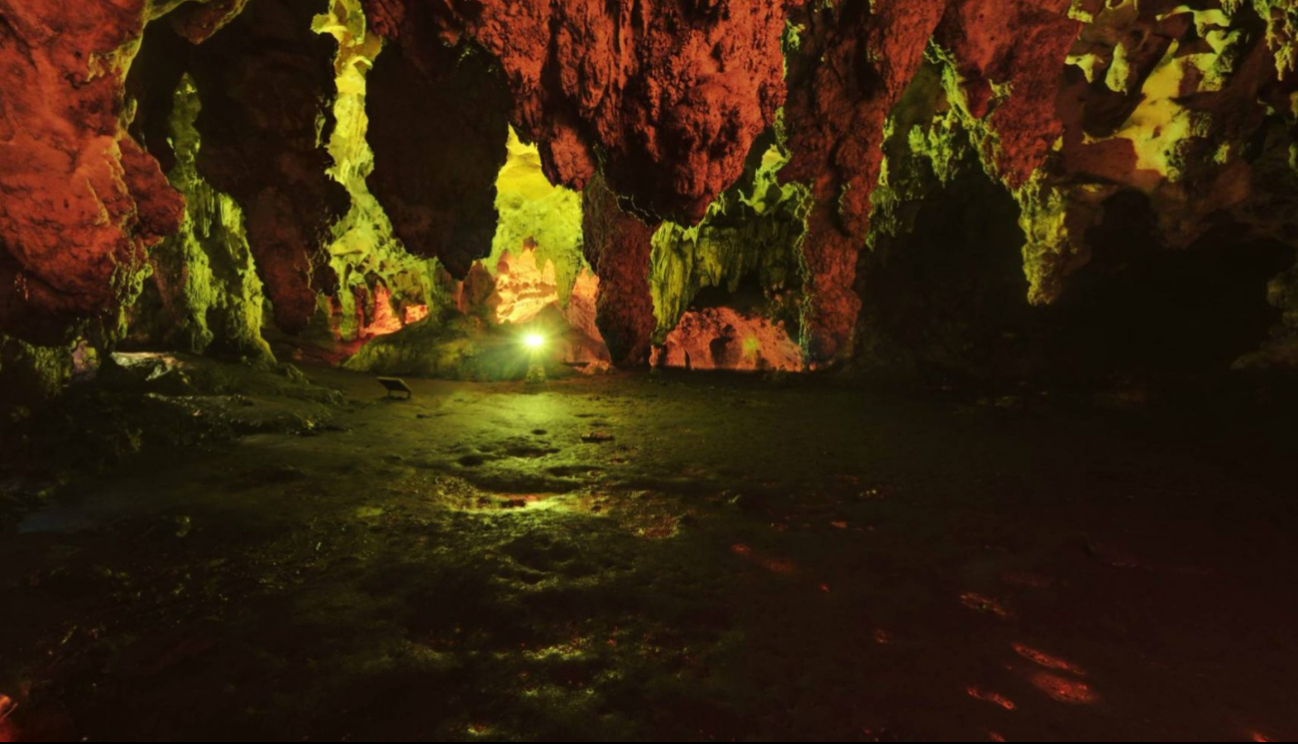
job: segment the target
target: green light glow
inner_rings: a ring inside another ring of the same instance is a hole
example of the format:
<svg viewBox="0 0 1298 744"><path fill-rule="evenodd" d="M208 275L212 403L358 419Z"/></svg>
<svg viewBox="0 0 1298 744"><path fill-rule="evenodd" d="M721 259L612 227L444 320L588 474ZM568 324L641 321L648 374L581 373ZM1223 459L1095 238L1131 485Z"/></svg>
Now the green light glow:
<svg viewBox="0 0 1298 744"><path fill-rule="evenodd" d="M525 335L524 340L524 345L532 350L538 350L544 346L545 342L545 337L538 333L530 333Z"/></svg>
<svg viewBox="0 0 1298 744"><path fill-rule="evenodd" d="M803 285L801 243L812 202L809 189L800 183L780 184L777 174L789 157L777 140L768 145L751 164L751 175L712 202L702 222L693 226L664 222L652 238L650 285L657 325L653 339L660 344L674 328L702 288L721 287L734 294L744 279L753 276L764 290L790 298L798 297Z"/></svg>
<svg viewBox="0 0 1298 744"><path fill-rule="evenodd" d="M336 124L326 147L334 162L329 174L347 189L352 201L350 210L334 225L328 245L331 265L342 287L335 298L341 310L335 317L335 331L344 341L356 338L360 331L355 304L357 292L376 301L380 285L389 292L393 311L400 313L410 305L422 305L435 310L452 304L436 280L441 265L434 259L427 259L410 254L392 232L391 221L365 181L374 168L374 156L367 140L369 121L365 108L368 73L383 47L382 39L369 28L359 0L336 0L327 13L315 17L313 27L316 33L332 35L338 43L335 65L337 97L332 106Z"/></svg>
<svg viewBox="0 0 1298 744"><path fill-rule="evenodd" d="M183 75L174 94L174 106L168 121L170 130L169 142L177 160L167 177L174 188L185 195L186 210L181 229L154 249L149 263L165 309L162 326L154 330L178 348L195 353L212 351L266 361L274 359L270 347L261 336L264 294L245 235L243 211L233 198L213 188L199 173L196 162L202 143L196 124L202 105L199 92L190 76Z"/></svg>
<svg viewBox="0 0 1298 744"><path fill-rule="evenodd" d="M507 251L516 257L529 238L536 244L537 266L544 267L547 261L554 265L559 300L566 305L577 278L588 265L583 255L581 195L577 192L551 184L543 172L539 152L535 145L522 142L511 126L507 143L508 159L498 175L496 204L499 220L491 255L484 264L494 275L503 254Z"/></svg>

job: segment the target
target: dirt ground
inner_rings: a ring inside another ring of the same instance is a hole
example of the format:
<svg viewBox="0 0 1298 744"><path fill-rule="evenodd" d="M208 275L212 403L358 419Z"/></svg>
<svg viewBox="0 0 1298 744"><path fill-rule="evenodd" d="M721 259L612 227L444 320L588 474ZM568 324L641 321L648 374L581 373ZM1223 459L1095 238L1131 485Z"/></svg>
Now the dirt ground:
<svg viewBox="0 0 1298 744"><path fill-rule="evenodd" d="M344 403L241 397L248 411L289 411L303 426L248 428L231 444L145 451L118 466L66 483L0 539L0 739L565 740L1277 740L1298 737L1298 528L1292 428L1240 417L1080 408L1026 401L984 406L962 399L865 391L823 379L775 386L754 378L694 374L634 375L553 381L543 386L412 381L412 401L388 400L370 376L306 368L314 382L343 391Z"/></svg>

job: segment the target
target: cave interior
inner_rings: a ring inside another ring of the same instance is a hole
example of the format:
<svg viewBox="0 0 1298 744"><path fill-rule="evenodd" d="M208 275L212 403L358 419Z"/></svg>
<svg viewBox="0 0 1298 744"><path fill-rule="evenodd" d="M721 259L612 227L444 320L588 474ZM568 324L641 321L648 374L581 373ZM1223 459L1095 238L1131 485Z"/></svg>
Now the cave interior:
<svg viewBox="0 0 1298 744"><path fill-rule="evenodd" d="M1263 0L0 0L0 740L402 740L1293 741L1298 726L1298 2Z"/></svg>

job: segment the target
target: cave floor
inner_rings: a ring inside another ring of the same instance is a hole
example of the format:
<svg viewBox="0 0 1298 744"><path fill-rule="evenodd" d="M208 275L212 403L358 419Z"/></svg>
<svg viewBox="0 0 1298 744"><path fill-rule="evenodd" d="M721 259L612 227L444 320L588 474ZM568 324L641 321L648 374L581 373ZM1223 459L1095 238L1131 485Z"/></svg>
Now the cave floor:
<svg viewBox="0 0 1298 744"><path fill-rule="evenodd" d="M412 401L387 400L370 377L310 368L307 375L348 397L319 432L251 434L231 445L186 453L146 454L105 475L72 484L0 541L0 692L17 702L0 739L399 739L1266 740L1298 736L1298 566L1294 558L1293 439L1246 420L1031 406L1001 408L940 398L865 392L822 380L773 387L753 378L669 374L557 380L541 388L412 380Z"/></svg>

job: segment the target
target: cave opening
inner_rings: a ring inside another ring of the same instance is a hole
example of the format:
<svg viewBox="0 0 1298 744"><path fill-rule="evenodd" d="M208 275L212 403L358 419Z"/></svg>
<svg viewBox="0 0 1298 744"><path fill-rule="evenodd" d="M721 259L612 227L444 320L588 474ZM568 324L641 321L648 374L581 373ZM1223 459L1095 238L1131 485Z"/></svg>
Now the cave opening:
<svg viewBox="0 0 1298 744"><path fill-rule="evenodd" d="M1294 467L1298 408L1298 17L1285 0L1120 1L500 0L431 3L414 0L0 0L0 598L0 742L63 740L1288 740L1298 737Z"/></svg>

